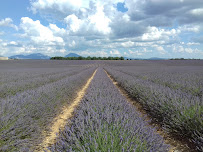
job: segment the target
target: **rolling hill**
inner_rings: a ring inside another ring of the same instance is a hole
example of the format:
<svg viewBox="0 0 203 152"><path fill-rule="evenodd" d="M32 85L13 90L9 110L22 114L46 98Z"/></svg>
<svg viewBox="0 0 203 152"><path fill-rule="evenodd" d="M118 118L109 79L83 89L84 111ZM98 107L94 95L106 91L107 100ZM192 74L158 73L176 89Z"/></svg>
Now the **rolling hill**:
<svg viewBox="0 0 203 152"><path fill-rule="evenodd" d="M50 59L50 57L46 55L39 53L34 53L36 54L22 55L17 55L11 56L8 58L15 59Z"/></svg>

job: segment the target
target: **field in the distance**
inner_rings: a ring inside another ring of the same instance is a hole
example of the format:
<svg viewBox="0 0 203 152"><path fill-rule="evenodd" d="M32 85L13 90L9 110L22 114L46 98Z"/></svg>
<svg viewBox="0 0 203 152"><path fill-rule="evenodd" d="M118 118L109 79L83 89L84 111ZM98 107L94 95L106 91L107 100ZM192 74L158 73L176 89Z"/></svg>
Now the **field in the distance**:
<svg viewBox="0 0 203 152"><path fill-rule="evenodd" d="M31 151L40 150L40 148L49 148L50 151L155 151L170 151L173 145L166 143L164 138L158 133L154 127L149 125L150 121L158 124L162 128L164 132L173 136L175 140L182 142L190 147L190 151L203 151L203 60L163 61L61 61L39 60L13 60L11 61L0 61L0 151ZM92 76L92 79L81 100L74 110L73 114L70 119L64 120L66 123L65 127L60 128L54 143L47 146L41 145L46 137L50 135L51 129L53 122L65 107L70 107L73 103L79 92ZM137 102L142 106L142 108L149 117L147 121L143 116L121 93L118 88L107 75L107 74Z"/></svg>

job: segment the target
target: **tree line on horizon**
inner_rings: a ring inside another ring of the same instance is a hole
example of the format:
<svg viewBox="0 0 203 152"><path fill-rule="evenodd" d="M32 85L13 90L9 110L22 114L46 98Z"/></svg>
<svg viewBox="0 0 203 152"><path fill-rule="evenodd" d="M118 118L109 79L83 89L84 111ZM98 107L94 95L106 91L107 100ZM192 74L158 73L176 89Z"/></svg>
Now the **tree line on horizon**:
<svg viewBox="0 0 203 152"><path fill-rule="evenodd" d="M124 57L89 57L91 56L85 57L80 56L78 57L51 57L50 60L124 60Z"/></svg>

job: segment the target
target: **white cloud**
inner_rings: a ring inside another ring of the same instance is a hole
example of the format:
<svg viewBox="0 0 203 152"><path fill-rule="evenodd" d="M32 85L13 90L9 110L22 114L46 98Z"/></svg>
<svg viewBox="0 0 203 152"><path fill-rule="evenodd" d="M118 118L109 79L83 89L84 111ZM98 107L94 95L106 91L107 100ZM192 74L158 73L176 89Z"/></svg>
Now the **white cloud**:
<svg viewBox="0 0 203 152"><path fill-rule="evenodd" d="M60 17L65 17L72 14L78 14L81 18L85 14L82 14L90 10L96 10L96 7L105 5L112 10L117 3L120 2L124 2L124 0L105 0L101 1L97 0L31 0L31 7L30 9L35 13L39 12L43 14L52 14L55 18L57 14Z"/></svg>
<svg viewBox="0 0 203 152"><path fill-rule="evenodd" d="M76 42L73 40L70 44L69 42L69 47L73 48L74 47L76 46Z"/></svg>
<svg viewBox="0 0 203 152"><path fill-rule="evenodd" d="M34 20L28 17L23 17L19 27L20 31L18 34L23 41L19 40L12 42L12 40L1 42L1 46L4 46L8 50L13 47L14 53L17 48L22 52L30 52L40 51L47 54L63 54L70 50L77 51L83 55L89 55L94 56L99 55L108 56L110 55L117 56L129 53L136 55L154 55L167 56L171 51L175 54L178 53L182 54L186 53L190 54L195 52L194 47L202 48L202 39L201 35L203 30L203 17L202 0L165 0L146 0L142 1L136 0L61 0L31 0L30 7L31 11L40 15L42 20L46 20L49 24L45 26L38 20ZM0 20L0 26L11 27L17 29L11 18L8 18ZM128 11L124 13L117 10L116 6L118 2L124 2ZM126 53L126 48L130 48L130 51ZM1 32L0 33L4 37L5 33Z"/></svg>
<svg viewBox="0 0 203 152"><path fill-rule="evenodd" d="M96 14L95 14L91 16L89 16L89 19L90 23L94 25L96 29L94 29L104 34L109 34L111 31L111 27L110 29L109 25L111 21L104 13L103 10L104 9L103 6L99 6L98 5L97 10Z"/></svg>
<svg viewBox="0 0 203 152"><path fill-rule="evenodd" d="M131 55L135 55L139 56L144 55L147 53L151 53L153 51L151 50L146 49L148 48L144 48L141 50L135 50L131 51L133 50L128 50L128 51Z"/></svg>
<svg viewBox="0 0 203 152"><path fill-rule="evenodd" d="M10 27L16 29L14 30L18 30L18 27L17 26L13 24L13 20L10 18L7 18L0 20L0 26Z"/></svg>
<svg viewBox="0 0 203 152"><path fill-rule="evenodd" d="M60 49L59 52L62 53L66 53L66 50L64 49Z"/></svg>
<svg viewBox="0 0 203 152"><path fill-rule="evenodd" d="M161 52L165 50L164 49L162 46L157 46L157 50Z"/></svg>
<svg viewBox="0 0 203 152"><path fill-rule="evenodd" d="M162 46L156 46L156 48L159 52L161 54L166 54L167 53Z"/></svg>
<svg viewBox="0 0 203 152"><path fill-rule="evenodd" d="M27 17L23 17L22 19L21 17L21 22L20 26L22 30L23 29L25 33L24 35L28 37L35 43L39 45L39 44L44 45L64 45L64 43L63 38L59 37L60 36L55 36L52 30L54 26L56 31L57 27L53 25L49 26L51 27L51 29L47 27L42 25L39 20L35 21Z"/></svg>
<svg viewBox="0 0 203 152"><path fill-rule="evenodd" d="M196 8L198 9L194 9L190 11L191 14L199 16L201 15L202 17L203 13L203 8Z"/></svg>
<svg viewBox="0 0 203 152"><path fill-rule="evenodd" d="M139 56L143 55L143 52L137 51L133 51L129 50L129 52L131 55L135 55Z"/></svg>
<svg viewBox="0 0 203 152"><path fill-rule="evenodd" d="M0 26L9 26L11 22L12 24L13 20L10 18L4 18L6 19L2 19L0 22Z"/></svg>
<svg viewBox="0 0 203 152"><path fill-rule="evenodd" d="M187 45L189 46L196 45L200 45L200 43L190 42L188 42Z"/></svg>
<svg viewBox="0 0 203 152"><path fill-rule="evenodd" d="M66 17L64 20L67 25L67 29L70 30L71 34L86 35L98 35L103 34L101 35L106 35L111 33L111 29L109 26L109 25L111 21L107 16L105 16L103 9L104 9L103 6L101 6L97 5L96 8L95 13L94 11L93 15L91 11L86 14L86 18L82 19L79 19L80 16L76 16L76 14L72 14Z"/></svg>
<svg viewBox="0 0 203 152"><path fill-rule="evenodd" d="M119 56L120 54L121 53L117 50L112 50L111 52L110 50L110 55L114 56L113 55Z"/></svg>
<svg viewBox="0 0 203 152"><path fill-rule="evenodd" d="M20 48L15 48L15 49L14 53L17 54L28 54L33 52L30 50L26 50L26 48L22 47Z"/></svg>
<svg viewBox="0 0 203 152"><path fill-rule="evenodd" d="M13 45L18 45L18 43L14 41L11 41L10 44Z"/></svg>
<svg viewBox="0 0 203 152"><path fill-rule="evenodd" d="M203 54L203 52L196 48L195 49L189 48L185 48L185 52L191 54L195 53L196 54Z"/></svg>
<svg viewBox="0 0 203 152"><path fill-rule="evenodd" d="M79 19L78 18L78 17L73 14L68 16L63 20L67 23L68 26L69 27L67 27L70 31L75 32L79 31L80 28L83 23L82 24L83 21Z"/></svg>
<svg viewBox="0 0 203 152"><path fill-rule="evenodd" d="M151 41L164 40L166 41L170 39L169 37L173 37L173 38L177 36L177 35L181 32L174 29L168 30L167 30L160 28L162 29L160 29L156 27L148 27L148 32L147 32L143 34L141 39L143 40L141 41Z"/></svg>
<svg viewBox="0 0 203 152"><path fill-rule="evenodd" d="M179 45L173 45L172 48L173 52L178 53L183 53L185 51L183 46Z"/></svg>
<svg viewBox="0 0 203 152"><path fill-rule="evenodd" d="M193 13L201 12L201 10L196 10L196 8L189 6L193 3L186 1L178 1L174 0L170 1L152 0L141 1L135 0L106 0L102 1L96 0L91 1L89 0L85 1L79 0L74 1L68 0L36 0L31 2L31 8L35 13L39 12L43 17L43 14L50 14L54 20L59 18L55 16L60 16L60 21L63 20L67 27L62 30L55 25L50 24L48 28L52 31L54 36L63 38L66 49L80 50L95 49L110 49L109 55L113 53L113 49L117 50L117 48L128 48L143 47L148 50L151 46L160 54L166 54L167 52L163 46L169 44L178 43L180 38L180 34L186 32L199 32L199 26L188 25L184 25L177 27L164 29L164 26L172 26L173 20L179 22L181 18L186 16L174 13L177 12L183 12L182 8L186 7L186 11ZM116 4L119 2L125 2L125 6L129 10L125 13L117 11ZM194 0L199 2L198 0Z"/></svg>
<svg viewBox="0 0 203 152"><path fill-rule="evenodd" d="M49 24L49 27L52 32L56 35L61 35L61 36L65 34L66 34L66 30L62 28L57 27L56 24Z"/></svg>
<svg viewBox="0 0 203 152"><path fill-rule="evenodd" d="M36 1L31 1L31 10L35 13L39 12L43 14L51 14L55 16L56 17L66 16L71 14L78 10L87 3L81 0L34 0Z"/></svg>
<svg viewBox="0 0 203 152"><path fill-rule="evenodd" d="M185 53L190 54L194 54L192 55L196 54L203 55L203 52L200 50L196 48L183 47L182 45L172 45L172 49L174 53L178 53L185 54Z"/></svg>
<svg viewBox="0 0 203 152"><path fill-rule="evenodd" d="M152 52L152 50L148 50L147 48L143 48L143 51L140 52L147 53Z"/></svg>
<svg viewBox="0 0 203 152"><path fill-rule="evenodd" d="M79 53L77 54L80 54L82 56L91 56L102 57L106 57L110 55L105 51L103 50L99 51L95 51L87 50L86 51L82 51Z"/></svg>
<svg viewBox="0 0 203 152"><path fill-rule="evenodd" d="M1 41L4 43L0 43L0 47L1 53L0 51L1 55L8 56L10 56L16 54L25 54L32 53L32 50L28 49L27 46L18 46L18 43L13 41L9 42L5 42Z"/></svg>
<svg viewBox="0 0 203 152"><path fill-rule="evenodd" d="M129 41L121 43L122 46L128 48L134 46L135 43L131 41Z"/></svg>
<svg viewBox="0 0 203 152"><path fill-rule="evenodd" d="M141 47L149 47L153 45L155 43L153 42L136 42L135 45ZM157 43L158 43L158 42L157 41Z"/></svg>
<svg viewBox="0 0 203 152"><path fill-rule="evenodd" d="M198 33L200 30L200 26L198 25L186 25L178 27L178 30L182 32L193 32Z"/></svg>
<svg viewBox="0 0 203 152"><path fill-rule="evenodd" d="M189 53L193 53L195 51L193 49L189 48L185 48L185 52Z"/></svg>

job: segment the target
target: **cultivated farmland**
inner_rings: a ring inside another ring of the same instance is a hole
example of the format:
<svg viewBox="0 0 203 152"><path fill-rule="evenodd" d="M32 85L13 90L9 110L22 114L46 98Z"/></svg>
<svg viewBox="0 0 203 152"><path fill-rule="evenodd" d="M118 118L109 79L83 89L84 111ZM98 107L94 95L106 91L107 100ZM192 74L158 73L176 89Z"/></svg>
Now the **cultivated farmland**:
<svg viewBox="0 0 203 152"><path fill-rule="evenodd" d="M178 151L203 151L203 60L177 61L55 61L43 60L39 61L35 60L12 60L10 61L0 61L0 151L10 152L15 151L41 151L46 150L55 152L68 151L113 151L118 152L122 151L153 152L163 152L175 150ZM182 149L171 143L156 130L160 128L171 138L184 146L190 148ZM133 100L129 102L128 98L119 90L123 89ZM141 104L139 108L131 102ZM54 123L61 119L60 125ZM53 131L53 126L58 129ZM67 112L67 116L61 117L66 114ZM82 89L84 93L80 93Z"/></svg>

